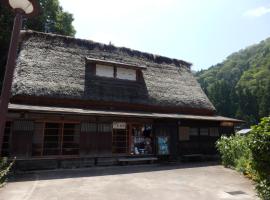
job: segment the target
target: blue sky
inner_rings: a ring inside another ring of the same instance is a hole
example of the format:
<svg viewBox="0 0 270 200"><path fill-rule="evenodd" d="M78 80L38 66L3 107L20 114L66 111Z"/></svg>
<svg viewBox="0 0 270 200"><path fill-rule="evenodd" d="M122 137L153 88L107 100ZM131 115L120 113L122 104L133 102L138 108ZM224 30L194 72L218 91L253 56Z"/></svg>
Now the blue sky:
<svg viewBox="0 0 270 200"><path fill-rule="evenodd" d="M73 14L75 19L73 24L77 32L76 37L106 43L110 42L116 46L123 46L138 50L184 60L193 63L192 69L197 70L204 69L222 61L230 54L252 44L257 43L270 36L270 0L138 0L134 1L128 0L59 0L64 10Z"/></svg>

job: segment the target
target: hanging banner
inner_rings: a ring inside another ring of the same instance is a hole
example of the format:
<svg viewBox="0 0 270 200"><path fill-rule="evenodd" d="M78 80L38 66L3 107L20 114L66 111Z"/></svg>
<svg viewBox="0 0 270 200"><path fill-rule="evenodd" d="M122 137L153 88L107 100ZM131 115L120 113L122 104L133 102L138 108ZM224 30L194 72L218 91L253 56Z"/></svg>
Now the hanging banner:
<svg viewBox="0 0 270 200"><path fill-rule="evenodd" d="M157 137L158 149L158 154L161 155L169 155L169 137L167 136L159 136Z"/></svg>

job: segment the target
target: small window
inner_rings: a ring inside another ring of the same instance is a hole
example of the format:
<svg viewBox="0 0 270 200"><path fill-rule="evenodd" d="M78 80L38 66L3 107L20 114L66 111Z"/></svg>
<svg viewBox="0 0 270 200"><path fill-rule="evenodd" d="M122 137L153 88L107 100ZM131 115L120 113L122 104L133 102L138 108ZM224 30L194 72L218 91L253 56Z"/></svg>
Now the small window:
<svg viewBox="0 0 270 200"><path fill-rule="evenodd" d="M189 131L189 135L192 136L198 136L198 128L190 128Z"/></svg>
<svg viewBox="0 0 270 200"><path fill-rule="evenodd" d="M189 127L179 127L179 141L188 141L189 139Z"/></svg>
<svg viewBox="0 0 270 200"><path fill-rule="evenodd" d="M201 128L200 131L200 135L203 136L208 136L208 128Z"/></svg>
<svg viewBox="0 0 270 200"><path fill-rule="evenodd" d="M129 69L125 68L117 67L117 74L116 78L126 80L130 80L135 81L136 79L136 70L132 69Z"/></svg>
<svg viewBox="0 0 270 200"><path fill-rule="evenodd" d="M97 64L96 67L96 75L98 76L105 77L114 78L114 68L113 66L103 65Z"/></svg>

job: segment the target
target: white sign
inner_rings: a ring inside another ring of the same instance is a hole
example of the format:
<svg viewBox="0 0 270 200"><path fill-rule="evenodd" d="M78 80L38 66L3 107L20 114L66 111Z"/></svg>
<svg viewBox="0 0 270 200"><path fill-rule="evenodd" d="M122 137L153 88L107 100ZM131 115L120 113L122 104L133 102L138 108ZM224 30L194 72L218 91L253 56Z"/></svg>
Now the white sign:
<svg viewBox="0 0 270 200"><path fill-rule="evenodd" d="M124 122L113 122L113 129L126 129L126 123Z"/></svg>

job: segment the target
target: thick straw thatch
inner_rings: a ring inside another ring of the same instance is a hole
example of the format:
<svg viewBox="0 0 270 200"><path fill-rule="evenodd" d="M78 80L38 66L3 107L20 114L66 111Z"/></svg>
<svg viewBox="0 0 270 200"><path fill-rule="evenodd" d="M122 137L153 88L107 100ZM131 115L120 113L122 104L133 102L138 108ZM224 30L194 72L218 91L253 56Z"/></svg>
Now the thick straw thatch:
<svg viewBox="0 0 270 200"><path fill-rule="evenodd" d="M125 48L119 48L114 46L52 34L48 34L30 31L26 31L21 34L22 38L18 60L14 78L12 92L13 96L19 95L34 96L44 96L54 98L64 98L89 100L122 102L136 104L167 106L171 106L200 109L215 111L215 109L207 97L190 71L190 63L183 61L141 52ZM86 62L87 57L118 62L129 63L140 66L146 66L146 70L142 70L143 78L143 82L137 82L113 80L94 76Z"/></svg>

